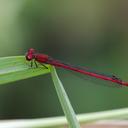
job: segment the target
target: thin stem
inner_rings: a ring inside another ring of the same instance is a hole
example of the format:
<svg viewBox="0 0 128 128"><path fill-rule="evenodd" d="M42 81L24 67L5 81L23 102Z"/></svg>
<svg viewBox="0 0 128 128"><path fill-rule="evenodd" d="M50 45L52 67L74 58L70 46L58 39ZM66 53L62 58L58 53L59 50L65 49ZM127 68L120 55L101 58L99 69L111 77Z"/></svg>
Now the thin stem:
<svg viewBox="0 0 128 128"><path fill-rule="evenodd" d="M60 102L65 115L69 124L70 128L80 128L80 125L77 119L74 111L70 102L63 86L61 82L58 77L58 76L54 67L51 67L51 73L55 88Z"/></svg>

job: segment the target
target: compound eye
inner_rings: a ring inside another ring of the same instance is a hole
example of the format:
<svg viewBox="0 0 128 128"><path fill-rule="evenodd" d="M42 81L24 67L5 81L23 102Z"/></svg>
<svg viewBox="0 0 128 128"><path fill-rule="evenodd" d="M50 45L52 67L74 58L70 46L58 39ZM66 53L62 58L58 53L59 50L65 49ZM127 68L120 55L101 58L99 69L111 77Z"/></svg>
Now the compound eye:
<svg viewBox="0 0 128 128"><path fill-rule="evenodd" d="M28 53L34 54L35 53L35 49L31 48L28 50Z"/></svg>
<svg viewBox="0 0 128 128"><path fill-rule="evenodd" d="M33 56L31 55L26 55L26 59L29 61L33 59Z"/></svg>

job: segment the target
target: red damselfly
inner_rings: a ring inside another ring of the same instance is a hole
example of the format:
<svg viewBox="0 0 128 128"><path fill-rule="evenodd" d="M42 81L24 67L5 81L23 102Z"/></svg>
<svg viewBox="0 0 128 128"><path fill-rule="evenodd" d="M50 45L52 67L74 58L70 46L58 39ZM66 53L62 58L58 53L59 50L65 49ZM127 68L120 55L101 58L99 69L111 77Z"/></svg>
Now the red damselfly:
<svg viewBox="0 0 128 128"><path fill-rule="evenodd" d="M53 58L45 54L38 53L34 50L36 49L30 48L26 54L26 59L27 61L31 61L31 67L33 63L33 59L34 60L36 67L37 65L36 61L37 62L41 64L46 68L48 68L43 64L48 64L52 65L56 67L59 67L70 70L81 73L82 74L92 77L106 81L111 81L109 82L115 83L121 85L128 86L128 82L126 82L117 77L118 76L112 75L108 75L96 72L88 69L89 68L85 68L78 66L74 66L67 63L64 63L59 60Z"/></svg>

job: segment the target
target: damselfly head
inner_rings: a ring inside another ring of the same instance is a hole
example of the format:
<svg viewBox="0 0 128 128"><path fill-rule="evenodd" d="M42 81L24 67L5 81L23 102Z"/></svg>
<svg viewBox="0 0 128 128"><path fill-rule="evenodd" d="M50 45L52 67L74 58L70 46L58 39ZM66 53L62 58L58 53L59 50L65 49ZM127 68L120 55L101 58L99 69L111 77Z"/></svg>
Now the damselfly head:
<svg viewBox="0 0 128 128"><path fill-rule="evenodd" d="M31 48L28 50L28 53L34 54L35 53L35 49Z"/></svg>
<svg viewBox="0 0 128 128"><path fill-rule="evenodd" d="M30 48L26 54L25 58L26 56L26 60L30 61L35 58L34 57L35 50L36 49Z"/></svg>

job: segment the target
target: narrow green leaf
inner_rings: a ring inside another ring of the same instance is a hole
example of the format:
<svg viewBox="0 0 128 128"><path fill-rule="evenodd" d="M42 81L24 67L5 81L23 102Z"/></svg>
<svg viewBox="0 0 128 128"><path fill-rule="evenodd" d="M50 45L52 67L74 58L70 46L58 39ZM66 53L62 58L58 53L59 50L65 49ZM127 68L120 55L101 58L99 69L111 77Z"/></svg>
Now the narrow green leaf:
<svg viewBox="0 0 128 128"><path fill-rule="evenodd" d="M11 120L1 120L0 123L0 128L18 128L20 125L20 128L54 128L52 127L57 128L64 128L67 123L66 118L63 116L59 117L53 117L45 118L29 119L25 119L19 120L21 119ZM101 120L122 120L126 121L127 118L128 120L128 108L123 108L119 109L111 110L96 112L90 113L85 113L77 115L77 117L80 123L83 124L90 123Z"/></svg>
<svg viewBox="0 0 128 128"><path fill-rule="evenodd" d="M50 73L49 65L47 65L48 69L45 68L40 65L39 66L38 68L30 67L30 63L27 61L26 60L24 56L13 56L11 57L4 57L0 58L0 85L7 83L8 83L20 80L25 79L36 76L44 74Z"/></svg>
<svg viewBox="0 0 128 128"><path fill-rule="evenodd" d="M51 73L52 77L55 87L56 91L58 95L59 100L61 104L63 110L69 124L70 128L80 128L80 126L75 114L75 113L70 102L63 86L60 80L59 79L59 78L54 67L51 67Z"/></svg>

